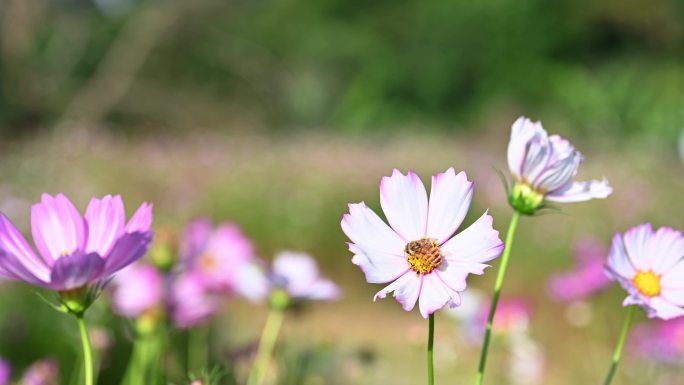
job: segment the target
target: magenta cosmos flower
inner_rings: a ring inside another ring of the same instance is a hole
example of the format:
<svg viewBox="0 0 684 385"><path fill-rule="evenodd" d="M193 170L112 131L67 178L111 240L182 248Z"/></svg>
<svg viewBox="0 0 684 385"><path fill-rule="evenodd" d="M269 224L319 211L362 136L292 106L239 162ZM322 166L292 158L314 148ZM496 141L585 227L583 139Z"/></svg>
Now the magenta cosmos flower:
<svg viewBox="0 0 684 385"><path fill-rule="evenodd" d="M208 282L204 276L199 272L195 271L190 271L182 274L174 280L170 290L170 299L171 317L175 326L182 329L187 329L204 322L219 311L221 307L221 303L220 298L208 288Z"/></svg>
<svg viewBox="0 0 684 385"><path fill-rule="evenodd" d="M59 367L57 361L53 359L43 359L33 363L24 373L19 384L24 385L57 385L59 382Z"/></svg>
<svg viewBox="0 0 684 385"><path fill-rule="evenodd" d="M508 147L508 164L515 181L509 200L512 206L521 213L531 215L544 205L545 201L560 202L575 202L584 201L596 198L605 198L612 193L612 189L606 180L595 180L583 182L577 182L573 180L583 159L582 155L574 148L570 142L557 135L549 136L542 126L540 122L533 122L524 117L520 117L513 123L510 141Z"/></svg>
<svg viewBox="0 0 684 385"><path fill-rule="evenodd" d="M314 258L307 254L303 253L287 251L283 251L276 255L273 262L271 277L272 284L274 288L283 290L292 298L296 300L333 300L338 298L340 294L339 288L330 280L321 277L317 264Z"/></svg>
<svg viewBox="0 0 684 385"><path fill-rule="evenodd" d="M559 301L568 302L576 301L584 299L605 289L612 284L612 280L604 273L604 264L605 258L608 253L606 248L600 242L592 238L587 238L579 241L575 246L574 254L576 265L572 271L565 273L555 275L549 281L548 286L548 290L551 297Z"/></svg>
<svg viewBox="0 0 684 385"><path fill-rule="evenodd" d="M684 359L684 317L667 321L658 321L651 323L641 325L636 329L632 340L632 344L636 352L645 359L655 359L666 363L681 364Z"/></svg>
<svg viewBox="0 0 684 385"><path fill-rule="evenodd" d="M146 251L151 239L152 205L144 202L130 220L126 224L124 206L121 196L106 196L102 199L92 198L86 210L85 216L81 216L78 211L64 194L53 196L43 193L41 202L33 205L31 211L31 225L34 242L40 256L35 253L21 234L4 214L0 214L0 275L57 291L62 292L70 291L104 281L118 271L142 257Z"/></svg>
<svg viewBox="0 0 684 385"><path fill-rule="evenodd" d="M684 237L680 232L668 227L661 228L654 232L650 224L642 224L627 231L624 236L618 233L614 236L606 267L608 274L622 285L630 293L622 305L638 305L644 307L651 318L670 319L684 315Z"/></svg>
<svg viewBox="0 0 684 385"><path fill-rule="evenodd" d="M153 265L141 263L137 263L130 266L120 272L113 280L113 291L112 300L115 313L128 317L137 318L146 313L157 310L164 305L165 293L165 279L159 270Z"/></svg>
<svg viewBox="0 0 684 385"><path fill-rule="evenodd" d="M349 213L344 215L341 224L343 230L351 241L349 248L354 254L352 262L361 268L369 283L392 283L376 294L375 298L385 298L390 291L407 312L412 310L418 301L420 314L425 318L446 305L453 307L460 305L459 292L466 290L466 277L470 274L483 274L487 262L499 256L505 246L492 226L493 219L486 213L465 230L452 237L461 224L467 213L472 199L473 185L462 171L458 174L451 168L445 172L433 176L429 201L424 185L415 173L410 172L406 175L395 169L391 177L383 177L380 186L380 202L391 228L362 202L349 205Z"/></svg>

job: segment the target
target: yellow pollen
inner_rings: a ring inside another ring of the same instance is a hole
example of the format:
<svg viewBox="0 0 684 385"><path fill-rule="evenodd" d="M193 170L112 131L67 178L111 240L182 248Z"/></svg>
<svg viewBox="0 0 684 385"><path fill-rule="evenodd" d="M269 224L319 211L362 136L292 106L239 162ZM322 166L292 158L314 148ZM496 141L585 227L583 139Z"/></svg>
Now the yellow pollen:
<svg viewBox="0 0 684 385"><path fill-rule="evenodd" d="M442 263L443 257L439 245L435 239L423 238L419 240L409 242L405 248L406 257L411 269L416 272L417 275L424 275L430 273Z"/></svg>
<svg viewBox="0 0 684 385"><path fill-rule="evenodd" d="M661 291L660 276L656 275L653 271L646 272L639 270L633 280L635 285L642 295L649 297L653 297L659 295Z"/></svg>

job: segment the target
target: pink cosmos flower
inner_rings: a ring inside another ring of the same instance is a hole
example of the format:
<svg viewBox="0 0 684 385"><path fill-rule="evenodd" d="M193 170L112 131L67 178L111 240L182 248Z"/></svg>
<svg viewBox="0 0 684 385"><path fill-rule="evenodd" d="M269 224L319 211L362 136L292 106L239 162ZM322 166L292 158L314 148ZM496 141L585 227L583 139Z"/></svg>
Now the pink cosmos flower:
<svg viewBox="0 0 684 385"><path fill-rule="evenodd" d="M330 280L321 277L315 259L308 254L288 251L283 251L275 256L272 269L271 278L274 287L285 291L292 298L296 300L333 300L338 298L340 294L339 288Z"/></svg>
<svg viewBox="0 0 684 385"><path fill-rule="evenodd" d="M622 305L638 305L644 307L651 318L670 319L684 315L684 237L680 232L668 227L661 228L654 232L651 224L642 224L627 231L624 236L618 233L614 236L606 268L607 273L621 284L629 294Z"/></svg>
<svg viewBox="0 0 684 385"><path fill-rule="evenodd" d="M214 228L210 220L206 219L199 219L192 222L187 226L181 241L180 252L186 271L195 271L205 277L207 285L213 289L227 291L234 290L239 277L238 273L243 265L251 263L255 260L253 244L244 234L238 225L229 222L223 223Z"/></svg>
<svg viewBox="0 0 684 385"><path fill-rule="evenodd" d="M26 370L19 383L22 385L58 385L59 381L59 368L57 362L53 359L44 359L34 363Z"/></svg>
<svg viewBox="0 0 684 385"><path fill-rule="evenodd" d="M575 269L567 273L558 274L552 277L548 283L548 290L551 297L559 301L567 302L571 302L584 299L607 288L612 282L610 278L605 275L604 268L604 263L605 257L608 253L605 247L598 241L592 238L581 239L576 245L574 253L576 264Z"/></svg>
<svg viewBox="0 0 684 385"><path fill-rule="evenodd" d="M186 329L192 327L205 321L220 310L220 301L207 287L208 282L202 274L196 271L192 271L181 274L173 283L171 287L170 300L171 314L172 320L176 326L182 329Z"/></svg>
<svg viewBox="0 0 684 385"><path fill-rule="evenodd" d="M8 385L10 384L11 376L11 367L8 362L7 363L4 359L0 358L0 385Z"/></svg>
<svg viewBox="0 0 684 385"><path fill-rule="evenodd" d="M499 256L504 248L497 231L492 228L492 217L486 213L465 230L452 237L467 214L472 198L473 185L462 171L458 174L451 168L445 172L433 176L429 201L424 185L415 173L410 172L406 175L395 169L391 177L383 177L380 186L380 199L383 210L391 227L387 226L377 215L362 202L349 205L349 213L344 215L341 224L343 230L350 240L349 249L354 255L352 262L361 268L369 283L392 283L374 295L375 299L384 298L391 292L406 311L412 311L417 301L421 315L425 318L446 305L453 307L460 305L459 293L466 289L466 277L470 274L483 274L487 262Z"/></svg>
<svg viewBox="0 0 684 385"><path fill-rule="evenodd" d="M677 364L681 363L684 359L684 318L677 318L677 319L666 321L659 321L642 325L636 328L632 342L634 347L634 351L645 359L655 359L663 362Z"/></svg>
<svg viewBox="0 0 684 385"><path fill-rule="evenodd" d="M118 271L137 260L146 252L151 239L152 205L144 202L130 220L126 224L124 206L121 196L106 196L102 199L92 198L83 217L64 194L53 196L43 193L41 202L33 205L31 211L31 225L34 243L41 256L36 255L25 239L5 215L0 213L0 275L57 291L69 291L105 280Z"/></svg>
<svg viewBox="0 0 684 385"><path fill-rule="evenodd" d="M143 263L138 263L130 266L120 272L113 280L113 294L112 299L115 313L128 317L136 318L147 312L164 305L164 288L165 284L163 276L155 266Z"/></svg>
<svg viewBox="0 0 684 385"><path fill-rule="evenodd" d="M582 155L574 148L570 142L557 135L549 136L542 126L540 122L533 122L524 117L520 117L514 122L508 147L508 163L510 171L515 179L516 183L510 198L512 206L524 214L533 214L535 210L541 207L545 201L564 202L575 202L584 201L596 198L605 198L613 192L606 179L599 181L577 182L573 180L583 159Z"/></svg>

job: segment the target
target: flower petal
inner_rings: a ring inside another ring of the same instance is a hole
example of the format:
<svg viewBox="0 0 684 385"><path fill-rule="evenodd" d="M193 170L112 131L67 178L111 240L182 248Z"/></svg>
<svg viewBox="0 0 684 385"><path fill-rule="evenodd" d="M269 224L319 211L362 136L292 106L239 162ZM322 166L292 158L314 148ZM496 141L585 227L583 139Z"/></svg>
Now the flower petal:
<svg viewBox="0 0 684 385"><path fill-rule="evenodd" d="M606 272L615 279L623 278L621 279L631 279L636 275L636 270L625 249L622 235L618 233L613 237L606 267Z"/></svg>
<svg viewBox="0 0 684 385"><path fill-rule="evenodd" d="M552 151L548 136L546 132L542 127L540 122L535 122L533 125L535 131L533 136L527 144L527 149L526 156L521 167L523 179L529 182L536 180L543 170L548 167L552 155Z"/></svg>
<svg viewBox="0 0 684 385"><path fill-rule="evenodd" d="M33 205L31 211L31 224L34 241L44 260L50 267L59 258L64 255L70 255L75 251L83 248L86 237L86 227L83 219L77 210L65 195L59 193L54 197L43 193L41 202Z"/></svg>
<svg viewBox="0 0 684 385"><path fill-rule="evenodd" d="M237 267L236 282L234 282L234 290L242 296L253 302L262 302L267 298L270 288L270 283L265 273L259 264L255 263L245 263Z"/></svg>
<svg viewBox="0 0 684 385"><path fill-rule="evenodd" d="M387 254L403 257L404 252L404 248L407 242L402 239L399 235L380 219L377 215L362 202L357 204L349 204L349 214L344 214L341 224L343 231L351 241L365 251L378 251Z"/></svg>
<svg viewBox="0 0 684 385"><path fill-rule="evenodd" d="M28 269L24 264L23 259L19 259L14 255L9 253L4 250L0 249L0 276L10 279L22 281L31 284L49 288L49 279L42 279L35 275L32 270Z"/></svg>
<svg viewBox="0 0 684 385"><path fill-rule="evenodd" d="M582 157L579 152L575 152L550 164L541 172L533 184L536 187L544 191L553 191L567 185L567 184L572 182L572 178L576 175L578 168L582 161Z"/></svg>
<svg viewBox="0 0 684 385"><path fill-rule="evenodd" d="M651 239L653 235L653 230L651 224L643 224L627 230L623 237L626 253L636 270L647 271L651 270L654 259L650 252Z"/></svg>
<svg viewBox="0 0 684 385"><path fill-rule="evenodd" d="M384 299L388 293L393 292L396 299L402 306L405 311L410 311L414 308L415 304L418 299L421 289L422 281L422 277L417 276L414 272L410 271L400 277L395 281L377 293L374 297L374 302L378 298Z"/></svg>
<svg viewBox="0 0 684 385"><path fill-rule="evenodd" d="M446 259L450 261L471 262L487 262L499 256L504 248L504 244L499 237L499 232L492 228L493 219L486 211L477 221L442 245L442 251Z"/></svg>
<svg viewBox="0 0 684 385"><path fill-rule="evenodd" d="M473 192L473 183L468 180L465 172L460 172L457 176L453 168L449 168L445 173L440 173L433 176L429 202L427 230L426 234L431 238L437 239L440 245L449 238L460 226L468 211L472 200Z"/></svg>
<svg viewBox="0 0 684 385"><path fill-rule="evenodd" d="M391 177L383 177L380 186L380 199L381 205L389 223L396 232L404 239L405 243L419 239L426 235L428 202L426 190L420 178L414 173L409 171L407 175L403 175L399 170L395 169Z"/></svg>
<svg viewBox="0 0 684 385"><path fill-rule="evenodd" d="M649 307L651 311L649 311L649 318L657 318L667 320L682 316L684 316L684 308L673 304L659 297L653 297L649 303Z"/></svg>
<svg viewBox="0 0 684 385"><path fill-rule="evenodd" d="M365 274L367 282L372 283L385 283L395 280L409 270L410 266L405 258L379 251L368 251L361 249L357 244L349 243L349 250L356 255L352 258L352 263L360 267Z"/></svg>
<svg viewBox="0 0 684 385"><path fill-rule="evenodd" d="M29 283L36 284L36 282L49 282L50 272L44 261L39 258L33 251L24 237L4 214L0 213L0 249L5 253L0 259L8 259L5 263L15 266L12 270L22 271L21 275L30 279ZM3 274L3 270L0 266L0 275L9 275L12 278L25 280L12 274L7 271ZM18 263L22 268L16 267Z"/></svg>
<svg viewBox="0 0 684 385"><path fill-rule="evenodd" d="M603 179L604 180L596 180L580 182L573 182L559 188L547 194L545 198L549 201L564 203L585 201L593 199L602 199L606 198L612 193L612 189L607 180Z"/></svg>
<svg viewBox="0 0 684 385"><path fill-rule="evenodd" d="M661 227L650 237L649 251L652 261L652 268L655 273L660 274L666 274L670 269L684 258L684 236L678 231L668 227Z"/></svg>
<svg viewBox="0 0 684 385"><path fill-rule="evenodd" d="M125 217L125 211L123 201L119 195L114 196L108 195L101 199L92 198L86 210L85 218L88 228L88 238L85 250L88 253L95 252L101 255L107 255L117 240L124 233Z"/></svg>
<svg viewBox="0 0 684 385"><path fill-rule="evenodd" d="M187 266L192 266L205 248L211 235L212 229L213 228L211 220L207 218L200 218L192 221L185 227L179 248L180 248L180 258Z"/></svg>
<svg viewBox="0 0 684 385"><path fill-rule="evenodd" d="M513 124L511 130L511 134L507 152L509 168L511 172L518 180L522 180L523 176L522 170L527 154L527 148L530 141L536 134L541 125L539 122L535 123L523 116L520 116Z"/></svg>
<svg viewBox="0 0 684 385"><path fill-rule="evenodd" d="M74 289L82 287L100 278L104 268L105 263L103 259L95 253L85 253L82 251L78 250L71 255L61 257L56 261L52 268L50 285L53 290L61 291Z"/></svg>
<svg viewBox="0 0 684 385"><path fill-rule="evenodd" d="M661 280L661 286L669 288L680 288L684 289L684 260L680 260L677 264L670 268L667 272L663 273Z"/></svg>
<svg viewBox="0 0 684 385"><path fill-rule="evenodd" d="M661 291L661 297L665 300L677 306L684 307L684 286L676 288L663 287ZM680 284L684 285L684 281Z"/></svg>
<svg viewBox="0 0 684 385"><path fill-rule="evenodd" d="M272 267L274 278L277 280L282 281L288 291L295 296L308 292L310 286L318 279L319 275L318 267L314 259L309 255L302 253L288 251L284 251L277 254L274 258Z"/></svg>
<svg viewBox="0 0 684 385"><path fill-rule="evenodd" d="M129 233L140 232L148 232L151 228L153 216L152 213L153 205L144 201L136 211L129 221L125 227L125 232Z"/></svg>
<svg viewBox="0 0 684 385"><path fill-rule="evenodd" d="M111 275L141 258L147 251L152 239L152 232L136 232L123 235L116 243L109 254L105 258L105 270L104 275L107 276Z"/></svg>
<svg viewBox="0 0 684 385"><path fill-rule="evenodd" d="M420 292L419 305L419 309L421 314L424 318L428 318L428 316L448 304L452 307L458 306L460 303L460 297L458 293L450 289L445 285L437 274L428 274L423 277L422 288Z"/></svg>
<svg viewBox="0 0 684 385"><path fill-rule="evenodd" d="M454 291L461 292L465 290L467 286L467 282L466 280L469 274L473 274L480 275L484 274L484 270L490 265L474 262L447 261L449 260L443 262L443 266L435 272L441 279L444 284Z"/></svg>

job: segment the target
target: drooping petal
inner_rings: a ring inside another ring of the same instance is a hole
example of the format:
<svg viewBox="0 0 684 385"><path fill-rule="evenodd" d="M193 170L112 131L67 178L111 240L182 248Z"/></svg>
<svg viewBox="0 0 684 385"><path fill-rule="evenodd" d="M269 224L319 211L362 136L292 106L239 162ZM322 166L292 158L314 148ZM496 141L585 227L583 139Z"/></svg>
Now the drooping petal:
<svg viewBox="0 0 684 385"><path fill-rule="evenodd" d="M78 250L71 255L61 257L56 261L52 268L50 285L52 289L60 291L74 289L82 287L96 280L101 277L105 263L103 259L95 253L85 253L82 251Z"/></svg>
<svg viewBox="0 0 684 385"><path fill-rule="evenodd" d="M116 241L124 233L125 217L125 211L122 199L119 195L114 196L108 195L101 199L92 198L86 210L85 218L88 228L88 238L85 250L87 253L94 252L100 255L107 255Z"/></svg>
<svg viewBox="0 0 684 385"><path fill-rule="evenodd" d="M658 274L665 274L676 264L684 259L684 236L678 231L668 227L661 227L651 237L648 249L651 256L652 262L651 266L654 272ZM682 283L684 287L684 280Z"/></svg>
<svg viewBox="0 0 684 385"><path fill-rule="evenodd" d="M650 241L653 234L653 230L651 224L643 224L627 230L623 237L626 253L636 270L640 270L645 272L651 270L654 257L658 257L650 254Z"/></svg>
<svg viewBox="0 0 684 385"><path fill-rule="evenodd" d="M408 271L410 267L405 257L401 257L379 251L368 251L361 249L357 244L349 243L349 250L355 255L352 259L352 263L360 267L366 277L367 282L372 283L386 283L395 280Z"/></svg>
<svg viewBox="0 0 684 385"><path fill-rule="evenodd" d="M559 188L551 192L546 195L546 200L560 203L579 202L594 199L602 199L606 198L612 193L612 189L607 180L603 179L604 180L596 180L580 182L573 182Z"/></svg>
<svg viewBox="0 0 684 385"><path fill-rule="evenodd" d="M34 277L39 282L49 282L50 272L44 261L37 257L24 237L4 214L0 213L0 249L7 255L0 257L3 259L8 258L7 263L15 266L19 264L23 267L22 272L24 269L30 274L29 277L32 281L31 283L35 283ZM0 263L0 275L10 275L8 274L3 274L2 263ZM10 278L22 279L18 277L12 277Z"/></svg>
<svg viewBox="0 0 684 385"><path fill-rule="evenodd" d="M407 243L413 240L417 240L426 235L428 203L427 194L424 185L418 176L410 170L407 175L403 175L400 171L395 169L391 177L383 177L380 186L380 199L381 205L389 223L392 227L403 239Z"/></svg>
<svg viewBox="0 0 684 385"><path fill-rule="evenodd" d="M47 194L42 194L41 203L33 204L31 211L31 224L34 241L39 251L48 265L52 266L56 260L62 256L71 254L75 251L83 248L86 238L86 227L83 219L77 210L65 195L59 193L54 197Z"/></svg>
<svg viewBox="0 0 684 385"><path fill-rule="evenodd" d="M655 297L650 300L649 307L652 311L649 312L649 318L659 318L665 320L667 320L679 317L684 316L684 307L678 306L667 301L659 297Z"/></svg>
<svg viewBox="0 0 684 385"><path fill-rule="evenodd" d="M443 262L443 266L439 269L433 272L441 278L442 282L454 291L461 292L465 290L467 286L467 282L466 280L469 274L473 274L480 275L484 274L484 270L489 267L489 265L475 262L450 261L448 260Z"/></svg>
<svg viewBox="0 0 684 385"><path fill-rule="evenodd" d="M139 232L125 234L117 241L110 252L105 258L105 269L104 276L108 276L113 274L125 267L141 258L147 251L152 239L152 232L147 232L143 233Z"/></svg>
<svg viewBox="0 0 684 385"><path fill-rule="evenodd" d="M414 308L415 304L418 299L421 289L422 281L422 277L417 275L411 271L410 271L400 277L395 281L374 295L374 301L378 298L384 299L388 293L393 292L396 299L402 306L405 311L410 311Z"/></svg>
<svg viewBox="0 0 684 385"><path fill-rule="evenodd" d="M458 293L452 290L441 281L440 277L436 274L428 274L423 277L422 286L419 299L419 309L422 316L426 319L431 314L447 305L454 307L460 305L460 297Z"/></svg>
<svg viewBox="0 0 684 385"><path fill-rule="evenodd" d="M463 262L487 262L499 256L503 250L504 245L499 237L499 233L493 227L493 219L486 211L477 221L442 245L442 251L446 259L450 261Z"/></svg>
<svg viewBox="0 0 684 385"><path fill-rule="evenodd" d="M607 272L614 278L632 279L636 275L636 270L625 249L622 235L618 233L613 236L611 247L608 258L607 266Z"/></svg>
<svg viewBox="0 0 684 385"><path fill-rule="evenodd" d="M405 246L407 242L402 239L399 235L380 219L376 213L362 202L357 204L349 204L349 214L344 214L341 224L343 230L352 242L367 252L375 251L398 256L403 256Z"/></svg>
<svg viewBox="0 0 684 385"><path fill-rule="evenodd" d="M467 213L471 203L473 194L473 183L468 180L464 171L456 175L453 168L449 168L445 173L440 173L433 176L429 202L427 230L426 234L428 237L437 239L440 245L449 238L458 228L461 224Z"/></svg>
<svg viewBox="0 0 684 385"><path fill-rule="evenodd" d="M129 233L140 232L144 233L150 231L153 217L152 213L153 205L144 201L136 211L129 221L125 227L125 232Z"/></svg>

